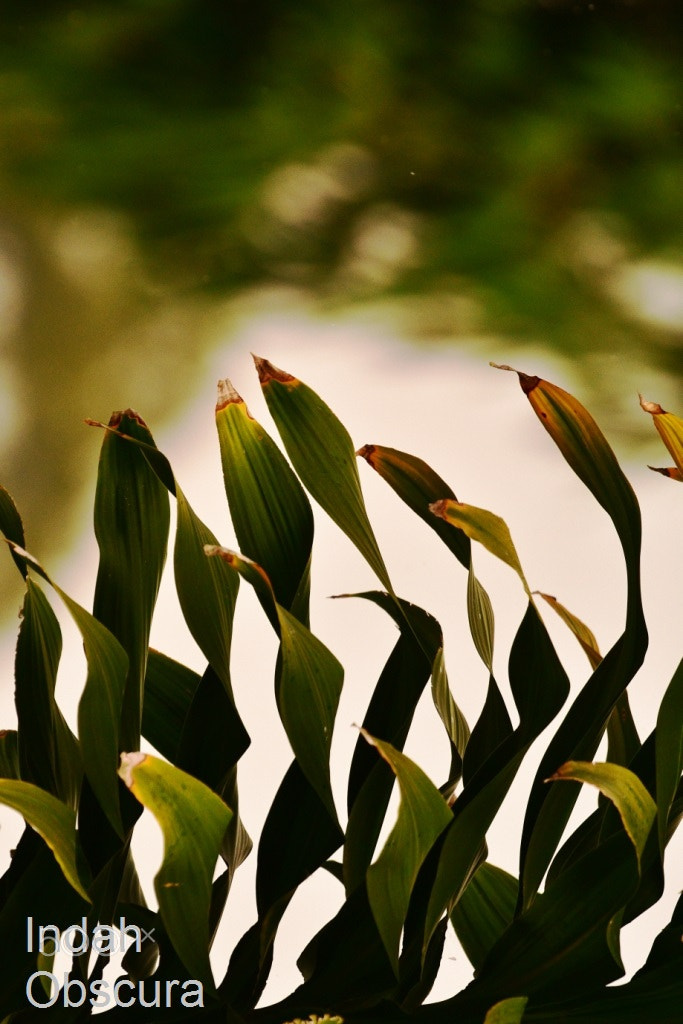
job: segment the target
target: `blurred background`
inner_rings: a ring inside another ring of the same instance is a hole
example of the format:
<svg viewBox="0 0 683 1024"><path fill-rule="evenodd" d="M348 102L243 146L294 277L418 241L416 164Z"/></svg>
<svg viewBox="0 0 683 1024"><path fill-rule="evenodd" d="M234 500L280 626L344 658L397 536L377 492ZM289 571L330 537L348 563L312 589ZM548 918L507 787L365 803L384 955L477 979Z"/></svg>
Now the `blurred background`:
<svg viewBox="0 0 683 1024"><path fill-rule="evenodd" d="M493 338L507 351L530 345L556 355L595 414L632 445L650 429L632 401L637 388L674 408L683 406L680 379L683 332L683 64L680 60L683 10L678 0L448 0L297 0L89 0L88 4L37 0L2 7L0 41L0 476L30 520L30 539L41 553L73 538L73 505L92 476L91 442L83 417L107 418L112 409L132 405L157 426L184 409L211 351L254 314L300 306L328 323L346 312L420 346L447 345L491 358Z"/></svg>
<svg viewBox="0 0 683 1024"><path fill-rule="evenodd" d="M507 517L530 581L553 592L591 625L605 651L623 628L623 568L612 529L551 448L511 377L487 369L490 358L541 374L572 390L593 411L635 481L646 519L645 584L653 652L632 690L645 735L679 656L681 556L669 541L680 519L680 488L643 468L668 462L636 393L683 414L683 6L676 0L296 0L88 0L3 5L0 17L0 478L24 516L28 545L73 596L89 605L97 565L90 514L100 438L82 422L131 405L146 418L195 506L222 540L230 541L212 423L215 377L231 375L259 418L265 418L247 353L252 349L317 387L358 441L389 444L424 456L462 497ZM400 592L435 612L447 628L463 617L464 599L436 542L390 501L362 467L364 485L386 531L380 538ZM394 638L380 626L378 650L343 648L338 629L364 632L368 612L330 601L319 609L316 629L348 668L337 760L341 767L356 738L348 724L362 716L369 675L375 680ZM325 524L317 523L321 545L313 596L375 586L363 565ZM244 800L255 835L289 754L275 715L265 740L244 757L260 788ZM21 578L7 557L0 561L3 725L10 725L13 646ZM525 600L504 568L477 564L481 577L498 595L501 670ZM477 686L456 695L473 723L486 685L465 632L453 637L461 683L477 676ZM170 587L162 595L156 645L201 667L185 641ZM499 826L496 862L515 871L519 810ZM71 721L82 680L78 638L72 638L64 710ZM238 691L256 676L252 632L235 652ZM437 779L430 738L418 721L413 755ZM557 627L553 635L579 681L588 671L569 639ZM300 920L282 985L288 990L302 933ZM262 701L246 701L245 721L261 724ZM274 649L266 649L262 671L271 684Z"/></svg>

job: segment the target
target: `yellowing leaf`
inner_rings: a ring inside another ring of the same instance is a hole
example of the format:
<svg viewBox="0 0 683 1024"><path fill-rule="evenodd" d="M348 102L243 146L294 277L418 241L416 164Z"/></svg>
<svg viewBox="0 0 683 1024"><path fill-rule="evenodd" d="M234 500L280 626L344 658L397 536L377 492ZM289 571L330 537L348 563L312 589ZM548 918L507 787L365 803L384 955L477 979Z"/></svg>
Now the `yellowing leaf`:
<svg viewBox="0 0 683 1024"><path fill-rule="evenodd" d="M627 768L617 764L568 761L557 770L547 781L555 781L568 779L590 784L596 787L613 802L621 817L624 827L632 842L639 862L648 836L657 813L655 802L639 778Z"/></svg>
<svg viewBox="0 0 683 1024"><path fill-rule="evenodd" d="M678 480L683 480L683 419L665 411L659 404L647 401L640 396L641 409L652 415L654 424L663 442L672 456L676 465L675 469L655 470Z"/></svg>
<svg viewBox="0 0 683 1024"><path fill-rule="evenodd" d="M163 861L154 882L161 917L171 942L191 977L201 981L212 992L214 988L208 951L210 943L209 914L213 874L225 833L233 813L214 792L198 780L175 767L148 753L122 753L119 774L138 801L151 811L161 827L164 838L164 852Z"/></svg>
<svg viewBox="0 0 683 1024"><path fill-rule="evenodd" d="M449 499L443 499L432 504L430 508L433 513L459 529L463 530L470 538L479 542L490 552L514 569L520 577L526 593L530 596L530 592L508 527L502 518L486 510Z"/></svg>

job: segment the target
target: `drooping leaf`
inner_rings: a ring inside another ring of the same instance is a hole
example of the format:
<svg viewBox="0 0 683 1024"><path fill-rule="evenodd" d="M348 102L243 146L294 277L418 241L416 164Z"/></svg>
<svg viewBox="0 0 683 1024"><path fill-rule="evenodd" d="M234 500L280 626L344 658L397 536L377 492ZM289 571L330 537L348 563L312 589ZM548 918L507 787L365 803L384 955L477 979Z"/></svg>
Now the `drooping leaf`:
<svg viewBox="0 0 683 1024"><path fill-rule="evenodd" d="M659 843L662 854L669 839L669 820L672 807L680 782L683 769L683 659L679 664L661 702L656 725L656 783Z"/></svg>
<svg viewBox="0 0 683 1024"><path fill-rule="evenodd" d="M641 409L652 415L654 424L663 442L672 456L676 465L674 470L658 470L678 480L683 479L683 419L665 411L659 404L647 401L640 396Z"/></svg>
<svg viewBox="0 0 683 1024"><path fill-rule="evenodd" d="M141 451L118 435L127 435L155 448L153 439L145 421L131 409L112 415L102 443L95 500L95 528L100 554L93 609L94 616L117 638L129 658L121 719L121 746L132 751L139 746L142 715L143 689L152 616L166 555L170 513L167 493Z"/></svg>
<svg viewBox="0 0 683 1024"><path fill-rule="evenodd" d="M386 589L393 594L391 582L366 511L360 483L353 444L348 432L328 406L305 384L291 375L278 369L264 359L254 357L264 395L294 469L308 491L330 517L354 543Z"/></svg>
<svg viewBox="0 0 683 1024"><path fill-rule="evenodd" d="M609 717L607 726L608 742L607 761L628 766L640 747L640 741L631 710L627 691L624 691L619 697ZM602 657L595 636L588 627L553 596L538 592L540 596L549 604L574 635L585 653L593 670L601 663Z"/></svg>
<svg viewBox="0 0 683 1024"><path fill-rule="evenodd" d="M213 872L232 812L209 788L191 776L151 755L140 753L124 753L121 757L120 775L135 797L152 812L161 827L164 838L164 858L154 882L160 913L169 938L191 977L198 979L212 992L214 987L208 955L209 939L209 913Z"/></svg>
<svg viewBox="0 0 683 1024"><path fill-rule="evenodd" d="M493 674L494 625L494 619L492 605L488 594L475 576L471 560L468 572L467 603L468 619L471 633L477 652L490 673Z"/></svg>
<svg viewBox="0 0 683 1024"><path fill-rule="evenodd" d="M119 727L128 663L126 654L118 641L101 622L84 609L52 581L43 568L32 555L14 545L15 553L50 584L66 606L82 635L87 665L87 678L78 707L78 728L85 772L107 818L118 835L123 835L116 770L119 750Z"/></svg>
<svg viewBox="0 0 683 1024"><path fill-rule="evenodd" d="M430 505L442 499L458 500L449 485L423 460L403 452L373 444L365 445L357 452L389 485L402 500L435 531L464 567L470 568L470 540L464 532L452 529L430 512Z"/></svg>
<svg viewBox="0 0 683 1024"><path fill-rule="evenodd" d="M432 504L430 508L433 513L464 532L473 540L477 541L493 554L514 569L521 579L526 593L530 596L530 591L508 528L503 519L489 511L449 499L443 499Z"/></svg>
<svg viewBox="0 0 683 1024"><path fill-rule="evenodd" d="M450 916L451 922L465 953L476 971L480 968L489 952L513 920L518 895L518 880L507 872L485 861L477 870Z"/></svg>
<svg viewBox="0 0 683 1024"><path fill-rule="evenodd" d="M378 605L395 621L400 634L376 685L363 721L363 729L401 751L406 740L417 704L431 674L434 660L443 643L443 634L437 621L420 608L399 599L399 605L384 592L368 592L357 595ZM344 851L344 882L348 894L363 883L380 833L395 780L395 776L388 763L359 735L354 752L349 775L347 801L349 814Z"/></svg>
<svg viewBox="0 0 683 1024"><path fill-rule="evenodd" d="M15 658L15 700L18 722L18 752L21 778L51 793L75 810L77 806L83 770L79 747L58 706L55 697L55 683L62 646L61 632L57 618L39 585L27 575L25 596Z"/></svg>
<svg viewBox="0 0 683 1024"><path fill-rule="evenodd" d="M445 836L429 904L425 929L424 950L444 912L451 912L482 859L486 834L504 798L529 747L559 712L569 692L569 681L534 604L530 601L514 640L509 659L510 684L520 717L519 725L493 748L486 759L470 777L466 776L463 790L453 805L454 819ZM468 749L475 735L475 727Z"/></svg>
<svg viewBox="0 0 683 1024"><path fill-rule="evenodd" d="M272 585L277 602L283 607L292 611L301 622L308 623L308 597L310 586L310 564L313 535L313 518L310 505L302 487L278 448L263 428L250 415L245 403L228 380L220 381L216 418L226 492L233 523L241 551L264 568ZM299 605L294 606L298 594Z"/></svg>
<svg viewBox="0 0 683 1024"><path fill-rule="evenodd" d="M518 373L520 384L534 411L571 467L609 515L615 527L624 553L628 586L625 631L604 658L573 702L541 760L533 783L523 827L520 906L529 906L539 887L565 827L578 794L576 787L547 786L544 781L568 760L591 760L594 756L612 710L643 661L648 641L642 606L640 574L641 522L637 500L610 447L594 420L578 401L562 389L539 378Z"/></svg>
<svg viewBox="0 0 683 1024"><path fill-rule="evenodd" d="M417 765L395 748L363 731L364 738L378 750L396 775L401 793L401 800L396 823L376 861L369 868L367 874L368 898L373 915L394 971L398 975L399 941L408 910L411 895L420 867L437 838L451 822L452 816L444 798Z"/></svg>
<svg viewBox="0 0 683 1024"><path fill-rule="evenodd" d="M343 668L327 648L299 621L276 601L270 583L263 569L251 560L220 547L207 546L206 555L216 556L252 583L260 594L280 637L280 667L276 677L276 697L279 713L293 751L302 770L332 815L336 817L329 773L329 758L335 717L343 681Z"/></svg>
<svg viewBox="0 0 683 1024"><path fill-rule="evenodd" d="M83 866L79 861L77 853L76 816L74 810L52 795L32 783L14 779L0 779L0 802L20 813L36 832L40 834L50 848L66 879L76 892L85 900L91 902L87 890L88 880L83 878Z"/></svg>
<svg viewBox="0 0 683 1024"><path fill-rule="evenodd" d="M619 813L626 831L634 845L639 865L646 841L657 813L657 809L654 801L638 777L626 768L617 764L599 763L568 762L558 768L548 781L553 781L566 779L587 783L596 787L613 802Z"/></svg>

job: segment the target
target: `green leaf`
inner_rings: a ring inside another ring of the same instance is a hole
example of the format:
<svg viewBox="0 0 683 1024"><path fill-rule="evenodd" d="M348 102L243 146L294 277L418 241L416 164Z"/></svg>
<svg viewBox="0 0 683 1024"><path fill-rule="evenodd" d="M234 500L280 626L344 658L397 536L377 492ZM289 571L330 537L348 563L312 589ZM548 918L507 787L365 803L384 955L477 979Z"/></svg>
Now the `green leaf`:
<svg viewBox="0 0 683 1024"><path fill-rule="evenodd" d="M523 828L520 881L521 885L520 906L529 906L539 888L565 827L578 794L577 787L546 786L545 781L567 760L589 761L594 757L611 712L643 661L648 641L642 606L640 575L641 519L637 500L610 447L594 420L578 401L562 389L539 378L518 373L521 386L537 416L571 467L610 516L619 537L625 558L628 590L625 631L604 658L575 699L541 760L532 786Z"/></svg>
<svg viewBox="0 0 683 1024"><path fill-rule="evenodd" d="M662 700L658 715L655 735L656 751L656 783L659 843L662 854L669 837L669 816L680 782L683 769L683 659L678 666Z"/></svg>
<svg viewBox="0 0 683 1024"><path fill-rule="evenodd" d="M259 594L281 640L280 654L281 662L276 678L276 697L278 710L294 754L304 773L334 819L336 815L330 780L329 759L335 717L343 682L343 668L327 648L293 615L277 603L269 581L263 569L251 560L221 547L208 546L205 553L210 556L217 556L252 583Z"/></svg>
<svg viewBox="0 0 683 1024"><path fill-rule="evenodd" d="M523 1019L526 1006L528 1002L528 997L510 997L497 1003L489 1009L484 1020L484 1024L519 1024Z"/></svg>
<svg viewBox="0 0 683 1024"><path fill-rule="evenodd" d="M646 841L658 811L654 801L641 781L634 773L620 765L605 763L590 763L570 761L561 766L547 781L554 781L567 779L587 783L596 787L613 802L619 813L626 831L633 843L639 864L642 856Z"/></svg>
<svg viewBox="0 0 683 1024"><path fill-rule="evenodd" d="M166 490L150 467L144 454L120 435L128 435L154 448L153 436L140 416L130 409L112 415L102 443L95 500L95 531L100 551L100 557L93 608L95 617L116 637L128 656L128 671L121 715L121 742L125 749L136 749L139 745L142 715L143 689L152 616L166 555L170 512Z"/></svg>
<svg viewBox="0 0 683 1024"><path fill-rule="evenodd" d="M41 588L28 575L15 659L15 698L18 722L18 748L20 777L51 793L75 810L78 804L83 770L80 751L76 740L63 717L55 699L55 683L62 646L62 638L58 621Z"/></svg>
<svg viewBox="0 0 683 1024"><path fill-rule="evenodd" d="M209 912L211 900L213 872L232 812L209 788L189 775L151 755L140 753L124 753L121 757L120 776L140 803L151 811L161 827L164 838L164 858L154 882L161 918L175 950L192 977L200 981L213 993L214 987L209 958Z"/></svg>
<svg viewBox="0 0 683 1024"><path fill-rule="evenodd" d="M348 432L328 406L305 384L261 358L254 357L265 398L294 469L311 495L357 547L386 589L393 594L392 585L365 508L353 445Z"/></svg>
<svg viewBox="0 0 683 1024"><path fill-rule="evenodd" d="M52 795L32 783L13 779L0 779L0 802L20 813L31 826L45 841L51 850L67 881L82 898L90 902L87 890L88 883L83 879L77 854L76 817L74 810Z"/></svg>
<svg viewBox="0 0 683 1024"><path fill-rule="evenodd" d="M381 591L353 595L378 604L393 620L401 632L376 685L363 721L363 729L401 751L406 740L416 707L432 671L432 665L443 642L443 634L438 622L419 607L398 599L399 603ZM347 895L363 883L375 849L395 781L395 775L385 760L377 757L376 751L359 735L354 752L349 775L347 803L349 814L344 852L344 878Z"/></svg>
<svg viewBox="0 0 683 1024"><path fill-rule="evenodd" d="M488 953L513 920L518 894L518 880L507 872L485 861L476 871L451 915L451 922L465 953L476 972L480 969Z"/></svg>
<svg viewBox="0 0 683 1024"><path fill-rule="evenodd" d="M392 488L399 497L422 519L434 530L465 568L469 568L471 547L469 537L463 532L452 528L430 512L430 505L442 499L457 499L448 484L423 460L395 449L370 444L364 446L357 452Z"/></svg>
<svg viewBox="0 0 683 1024"><path fill-rule="evenodd" d="M81 633L87 664L87 678L79 704L78 715L79 736L85 772L107 818L119 836L123 834L116 772L119 750L119 724L128 663L126 655L120 644L104 625L83 608L55 584L34 557L13 544L14 552L50 584L66 606Z"/></svg>
<svg viewBox="0 0 683 1024"><path fill-rule="evenodd" d="M314 528L311 507L298 479L269 435L250 415L244 402L228 380L220 381L216 418L226 492L233 523L241 551L264 568L272 585L277 602L294 613L299 620L308 623L308 596L310 588L310 562Z"/></svg>
<svg viewBox="0 0 683 1024"><path fill-rule="evenodd" d="M453 804L454 819L444 839L427 914L423 953L444 911L451 912L481 861L486 833L510 787L523 758L530 746L559 711L569 692L569 682L535 606L530 601L514 640L509 659L510 684L520 717L519 725L493 748L487 758L471 776L466 776L464 789ZM475 737L476 725L468 749Z"/></svg>
<svg viewBox="0 0 683 1024"><path fill-rule="evenodd" d="M430 506L431 511L451 525L465 532L470 539L478 541L490 552L510 566L519 575L527 595L531 596L517 553L508 528L503 519L489 511L449 499L443 499Z"/></svg>
<svg viewBox="0 0 683 1024"><path fill-rule="evenodd" d="M408 910L411 895L420 867L437 838L452 821L452 815L442 795L418 766L398 750L362 730L362 734L369 743L374 746L396 775L401 795L397 821L376 861L369 868L367 874L367 890L371 910L396 976L398 972L399 941Z"/></svg>
<svg viewBox="0 0 683 1024"><path fill-rule="evenodd" d="M150 648L147 666L144 698L142 731L144 736L159 752L166 759L175 764L177 758L183 726L188 714L193 698L201 679L199 674L156 650Z"/></svg>
<svg viewBox="0 0 683 1024"><path fill-rule="evenodd" d="M471 560L468 572L467 603L468 621L475 646L480 657L488 669L490 674L493 674L494 620L492 605L489 596L474 574Z"/></svg>
<svg viewBox="0 0 683 1024"><path fill-rule="evenodd" d="M432 670L432 695L435 706L449 737L451 745L451 763L446 791L442 786L441 791L447 796L451 795L462 774L462 762L470 735L468 724L453 697L448 681L442 647L436 653Z"/></svg>

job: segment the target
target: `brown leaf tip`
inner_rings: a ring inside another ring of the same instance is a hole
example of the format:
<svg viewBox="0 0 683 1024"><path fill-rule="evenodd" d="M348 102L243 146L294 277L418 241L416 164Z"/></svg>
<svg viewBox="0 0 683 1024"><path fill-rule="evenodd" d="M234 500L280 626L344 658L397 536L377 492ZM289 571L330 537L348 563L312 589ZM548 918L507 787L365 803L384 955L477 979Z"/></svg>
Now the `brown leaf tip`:
<svg viewBox="0 0 683 1024"><path fill-rule="evenodd" d="M498 369L517 373L520 385L524 393L528 395L539 384L541 379L537 376L528 375L506 364L498 364L490 361L489 365Z"/></svg>
<svg viewBox="0 0 683 1024"><path fill-rule="evenodd" d="M659 404L645 400L641 394L639 394L640 405L643 410L653 415L665 414L665 410Z"/></svg>
<svg viewBox="0 0 683 1024"><path fill-rule="evenodd" d="M260 382L263 385L272 380L282 383L287 383L294 382L295 378L290 374L276 367L266 359L257 356L252 353L257 372L259 376Z"/></svg>
<svg viewBox="0 0 683 1024"><path fill-rule="evenodd" d="M377 447L373 444L366 444L359 449L355 454L359 457L363 458L372 466L374 465L373 456Z"/></svg>
<svg viewBox="0 0 683 1024"><path fill-rule="evenodd" d="M121 424L124 419L135 421L147 431L148 427L142 416L130 408L123 411L117 411L112 414L108 424L110 428L115 430L120 428Z"/></svg>
<svg viewBox="0 0 683 1024"><path fill-rule="evenodd" d="M243 400L228 378L217 381L217 395L216 412L220 411L231 404L243 403Z"/></svg>

